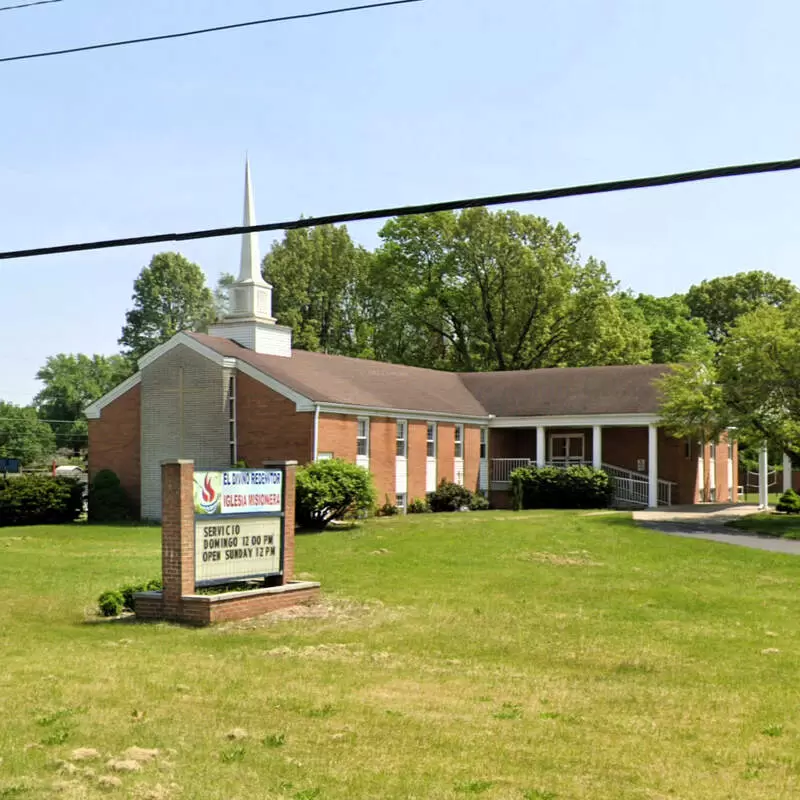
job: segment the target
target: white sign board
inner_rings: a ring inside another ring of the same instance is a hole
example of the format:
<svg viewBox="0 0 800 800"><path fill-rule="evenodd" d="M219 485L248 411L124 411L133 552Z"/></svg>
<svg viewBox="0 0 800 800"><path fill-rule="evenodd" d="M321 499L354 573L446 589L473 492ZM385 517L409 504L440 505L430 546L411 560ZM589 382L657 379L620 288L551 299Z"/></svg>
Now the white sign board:
<svg viewBox="0 0 800 800"><path fill-rule="evenodd" d="M196 515L203 516L281 513L282 509L283 481L283 474L282 470L258 469L240 470L194 472L194 506Z"/></svg>
<svg viewBox="0 0 800 800"><path fill-rule="evenodd" d="M223 582L227 579L238 579L281 574L281 517L257 517L251 516L238 518L213 519L198 517L195 522L195 583Z"/></svg>

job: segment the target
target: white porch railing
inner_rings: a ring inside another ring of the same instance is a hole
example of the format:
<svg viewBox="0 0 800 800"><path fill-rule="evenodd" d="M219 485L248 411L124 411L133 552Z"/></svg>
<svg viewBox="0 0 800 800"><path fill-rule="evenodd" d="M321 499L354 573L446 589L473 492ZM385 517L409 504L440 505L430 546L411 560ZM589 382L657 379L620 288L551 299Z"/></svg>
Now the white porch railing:
<svg viewBox="0 0 800 800"><path fill-rule="evenodd" d="M614 487L614 503L647 507L649 503L649 481L639 473L609 464L603 463L602 468L609 476ZM517 468L535 465L535 460L527 458L505 458L503 459L492 459L491 470L493 487L502 489L510 485L510 475ZM673 483L659 478L658 483L658 505L671 505ZM580 465L591 466L591 463L581 460L566 461L546 461L546 466L562 467Z"/></svg>

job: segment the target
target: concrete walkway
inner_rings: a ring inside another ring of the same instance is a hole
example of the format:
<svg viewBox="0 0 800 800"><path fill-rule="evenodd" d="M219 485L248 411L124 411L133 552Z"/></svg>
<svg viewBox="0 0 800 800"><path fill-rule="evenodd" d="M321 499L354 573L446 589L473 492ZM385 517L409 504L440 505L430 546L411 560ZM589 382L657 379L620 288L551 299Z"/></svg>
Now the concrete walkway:
<svg viewBox="0 0 800 800"><path fill-rule="evenodd" d="M768 551L796 555L800 555L800 541L789 540L743 532L738 532L734 529L725 527L728 521L759 512L756 505L710 505L677 506L661 510L650 510L634 511L633 517L637 524L649 529L670 535L714 541Z"/></svg>

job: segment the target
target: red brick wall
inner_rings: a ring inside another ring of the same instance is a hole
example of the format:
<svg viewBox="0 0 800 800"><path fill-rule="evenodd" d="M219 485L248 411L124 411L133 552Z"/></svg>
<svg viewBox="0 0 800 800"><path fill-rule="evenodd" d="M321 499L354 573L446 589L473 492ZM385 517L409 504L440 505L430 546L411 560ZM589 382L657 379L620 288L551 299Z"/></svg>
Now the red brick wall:
<svg viewBox="0 0 800 800"><path fill-rule="evenodd" d="M451 482L454 480L455 427L452 423L439 423L437 427L437 485L444 479Z"/></svg>
<svg viewBox="0 0 800 800"><path fill-rule="evenodd" d="M241 372L237 372L236 381L237 446L238 458L244 460L251 467L258 467L266 460L296 460L300 465L310 462L313 456L313 430L314 412L296 412L294 403Z"/></svg>
<svg viewBox="0 0 800 800"><path fill-rule="evenodd" d="M141 496L141 477L140 460L141 444L140 413L141 395L140 386L136 385L104 408L99 419L88 420L88 465L90 481L101 469L109 469L115 472L134 505L138 516Z"/></svg>
<svg viewBox="0 0 800 800"><path fill-rule="evenodd" d="M370 459L369 463L377 491L377 499L378 505L384 505L388 496L388 501L393 505L396 501L396 435L397 431L395 419L373 417L370 421Z"/></svg>
<svg viewBox="0 0 800 800"><path fill-rule="evenodd" d="M527 429L491 429L490 434L490 458L528 458L535 461L536 437L536 432L534 428Z"/></svg>
<svg viewBox="0 0 800 800"><path fill-rule="evenodd" d="M478 490L479 486L480 437L480 427L470 426L464 425L464 484L467 489L474 492Z"/></svg>
<svg viewBox="0 0 800 800"><path fill-rule="evenodd" d="M417 499L424 499L426 495L427 445L427 422L410 420L408 424L408 502Z"/></svg>
<svg viewBox="0 0 800 800"><path fill-rule="evenodd" d="M333 453L333 457L342 459L355 464L357 452L357 417L352 416L329 414L320 414L318 432L318 452L328 452Z"/></svg>

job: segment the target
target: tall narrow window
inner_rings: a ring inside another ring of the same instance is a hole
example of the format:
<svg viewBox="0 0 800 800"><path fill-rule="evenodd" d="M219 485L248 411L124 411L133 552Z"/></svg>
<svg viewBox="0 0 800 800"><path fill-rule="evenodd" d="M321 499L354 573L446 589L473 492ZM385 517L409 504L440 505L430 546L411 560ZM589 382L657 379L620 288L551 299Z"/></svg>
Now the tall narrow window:
<svg viewBox="0 0 800 800"><path fill-rule="evenodd" d="M369 420L364 418L359 418L357 422L357 455L362 456L368 456L369 452Z"/></svg>
<svg viewBox="0 0 800 800"><path fill-rule="evenodd" d="M456 424L455 427L455 458L459 459L463 458L463 425Z"/></svg>
<svg viewBox="0 0 800 800"><path fill-rule="evenodd" d="M235 375L229 376L228 389L228 405L230 462L232 466L237 464L236 419Z"/></svg>
<svg viewBox="0 0 800 800"><path fill-rule="evenodd" d="M405 420L397 420L396 443L396 456L404 458L407 456L407 424Z"/></svg>
<svg viewBox="0 0 800 800"><path fill-rule="evenodd" d="M427 423L427 458L436 458L436 427L435 423Z"/></svg>
<svg viewBox="0 0 800 800"><path fill-rule="evenodd" d="M480 459L487 459L488 443L488 429L484 428L480 428Z"/></svg>

